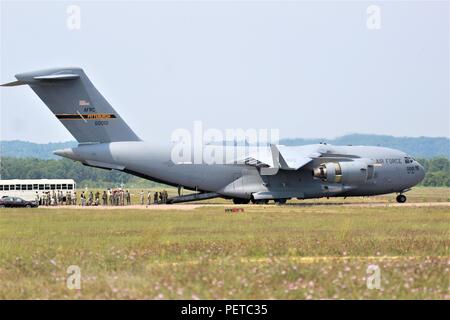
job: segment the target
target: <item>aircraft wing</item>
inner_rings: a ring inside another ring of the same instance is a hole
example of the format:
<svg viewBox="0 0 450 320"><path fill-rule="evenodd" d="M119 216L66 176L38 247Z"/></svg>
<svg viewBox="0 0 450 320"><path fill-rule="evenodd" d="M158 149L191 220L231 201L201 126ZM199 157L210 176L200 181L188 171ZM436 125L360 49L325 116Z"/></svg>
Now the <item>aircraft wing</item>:
<svg viewBox="0 0 450 320"><path fill-rule="evenodd" d="M313 146L307 146L291 147L280 145L270 145L269 147L249 148L245 156L243 156L236 162L256 167L278 167L285 170L297 170L304 166L314 159L322 154L319 149Z"/></svg>
<svg viewBox="0 0 450 320"><path fill-rule="evenodd" d="M229 163L245 164L245 165L257 167L273 167L273 161L271 152L270 148L266 147L251 147L245 148L241 148L236 148L237 154L233 156L235 156L236 161L230 161Z"/></svg>
<svg viewBox="0 0 450 320"><path fill-rule="evenodd" d="M287 170L297 170L306 165L315 158L320 156L321 152L315 148L295 147L289 147L281 145L277 146L273 145L271 147L273 156L276 157L278 152L279 162L279 168Z"/></svg>

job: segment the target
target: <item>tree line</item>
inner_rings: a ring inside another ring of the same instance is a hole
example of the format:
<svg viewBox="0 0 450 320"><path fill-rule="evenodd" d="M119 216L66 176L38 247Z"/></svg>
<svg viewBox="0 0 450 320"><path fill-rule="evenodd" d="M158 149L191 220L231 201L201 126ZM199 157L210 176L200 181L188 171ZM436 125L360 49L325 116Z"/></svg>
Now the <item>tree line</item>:
<svg viewBox="0 0 450 320"><path fill-rule="evenodd" d="M424 179L420 185L427 186L441 186L450 187L450 159L443 157L438 157L430 159L416 159L425 168L426 174Z"/></svg>
<svg viewBox="0 0 450 320"><path fill-rule="evenodd" d="M128 188L155 187L160 184L147 180L114 170L107 170L85 166L80 163L68 159L48 160L29 158L23 158L1 157L0 167L1 179L74 179L79 187L101 188L126 186Z"/></svg>
<svg viewBox="0 0 450 320"><path fill-rule="evenodd" d="M110 187L126 186L127 188L154 187L160 186L160 184L117 171L94 168L85 166L80 163L67 159L51 160L47 160L28 158L19 158L1 157L0 168L1 179L62 179L66 178L75 180L79 187L101 188ZM424 186L441 186L450 187L450 159L443 157L438 157L430 159L417 159L425 167L426 175L421 184Z"/></svg>

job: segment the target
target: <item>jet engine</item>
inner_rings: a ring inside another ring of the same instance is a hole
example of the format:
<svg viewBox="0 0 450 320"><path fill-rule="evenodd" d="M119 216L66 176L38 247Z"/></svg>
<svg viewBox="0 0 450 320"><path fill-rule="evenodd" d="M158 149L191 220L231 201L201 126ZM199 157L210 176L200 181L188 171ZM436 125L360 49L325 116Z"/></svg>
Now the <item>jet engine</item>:
<svg viewBox="0 0 450 320"><path fill-rule="evenodd" d="M346 162L334 162L322 163L317 167L313 169L313 176L320 179L325 182L334 183L339 183L350 184L361 183L371 178L373 178L368 175L370 172L373 176L373 166L370 166L372 170L367 171L369 166L365 163L361 161L350 161Z"/></svg>

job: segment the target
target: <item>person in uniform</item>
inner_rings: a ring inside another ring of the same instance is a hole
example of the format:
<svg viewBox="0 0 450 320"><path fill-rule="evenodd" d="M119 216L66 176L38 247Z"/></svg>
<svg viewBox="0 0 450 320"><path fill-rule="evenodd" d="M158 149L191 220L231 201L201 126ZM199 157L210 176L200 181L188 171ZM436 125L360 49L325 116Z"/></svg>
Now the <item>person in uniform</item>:
<svg viewBox="0 0 450 320"><path fill-rule="evenodd" d="M72 200L71 191L68 191L66 197L66 205L70 205L72 204Z"/></svg>
<svg viewBox="0 0 450 320"><path fill-rule="evenodd" d="M120 192L120 205L123 206L124 206L125 200L124 201L125 196L124 194L124 190L121 189Z"/></svg>
<svg viewBox="0 0 450 320"><path fill-rule="evenodd" d="M81 205L84 207L86 205L86 201L84 191L82 191L80 197Z"/></svg>
<svg viewBox="0 0 450 320"><path fill-rule="evenodd" d="M140 195L140 200L142 206L144 203L144 194L143 190L141 190Z"/></svg>
<svg viewBox="0 0 450 320"><path fill-rule="evenodd" d="M129 191L127 189L125 193L127 204L127 205L131 205L131 196Z"/></svg>
<svg viewBox="0 0 450 320"><path fill-rule="evenodd" d="M40 197L38 191L36 191L36 193L35 200L38 205L40 204Z"/></svg>
<svg viewBox="0 0 450 320"><path fill-rule="evenodd" d="M74 190L73 195L72 203L73 205L77 205L77 194L76 190Z"/></svg>
<svg viewBox="0 0 450 320"><path fill-rule="evenodd" d="M158 195L159 197L157 190L154 194L154 204L157 204L158 202Z"/></svg>
<svg viewBox="0 0 450 320"><path fill-rule="evenodd" d="M150 205L151 203L151 191L148 191L147 196L147 205Z"/></svg>
<svg viewBox="0 0 450 320"><path fill-rule="evenodd" d="M168 198L168 193L165 189L163 192L164 192L164 202L166 205Z"/></svg>
<svg viewBox="0 0 450 320"><path fill-rule="evenodd" d="M105 206L107 205L107 193L104 189L102 196L102 205Z"/></svg>
<svg viewBox="0 0 450 320"><path fill-rule="evenodd" d="M99 191L97 190L95 194L95 204L98 206L99 205L100 195Z"/></svg>
<svg viewBox="0 0 450 320"><path fill-rule="evenodd" d="M90 191L88 197L88 206L91 206L93 204L93 200L94 196L92 191Z"/></svg>
<svg viewBox="0 0 450 320"><path fill-rule="evenodd" d="M108 189L109 204L112 206L113 204L113 193L111 189Z"/></svg>

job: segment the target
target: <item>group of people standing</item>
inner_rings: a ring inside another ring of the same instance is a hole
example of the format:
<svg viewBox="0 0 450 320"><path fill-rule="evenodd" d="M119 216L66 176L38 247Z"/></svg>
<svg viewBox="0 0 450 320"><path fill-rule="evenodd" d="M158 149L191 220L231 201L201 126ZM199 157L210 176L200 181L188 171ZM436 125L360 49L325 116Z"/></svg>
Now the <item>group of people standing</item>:
<svg viewBox="0 0 450 320"><path fill-rule="evenodd" d="M115 189L109 189L101 191L91 191L85 190L80 193L80 205L83 206L118 206L131 205L131 193L127 190L120 188ZM77 205L77 194L76 190L65 192L52 190L54 191L46 191L39 194L37 191L35 200L39 205L44 206L71 205ZM140 198L140 205L160 204L164 204L168 203L168 192L165 190L153 192L149 190L146 194L143 189L139 194Z"/></svg>
<svg viewBox="0 0 450 320"><path fill-rule="evenodd" d="M82 191L80 196L81 206L96 206L100 205L107 206L107 205L114 206L118 206L131 205L131 195L129 191L120 188L118 189L110 189L104 190L101 194L100 191L92 192L94 191L86 192Z"/></svg>
<svg viewBox="0 0 450 320"><path fill-rule="evenodd" d="M163 190L159 192L157 191L153 193L153 199L152 196L152 192L150 191L147 192L146 198L145 200L145 195L144 190L141 190L140 195L140 204L142 205L146 204L149 205L153 203L154 204L166 204L168 201L168 194L166 190Z"/></svg>
<svg viewBox="0 0 450 320"><path fill-rule="evenodd" d="M53 190L51 191L45 191L40 194L36 191L35 201L41 206L46 206L69 205L76 205L77 201L76 190L72 191L67 191L64 195L64 192L60 190L57 191Z"/></svg>

